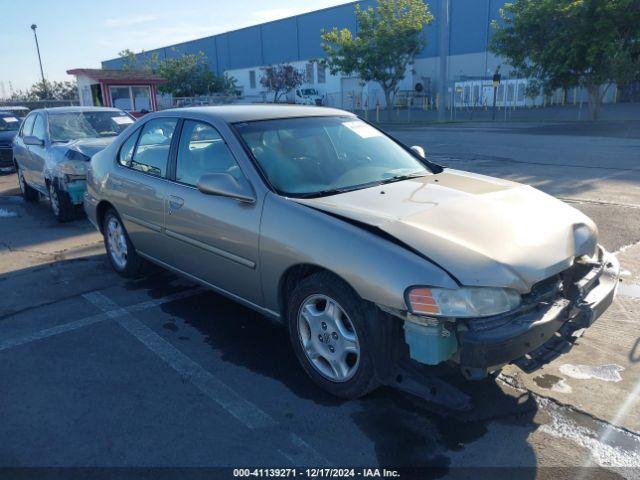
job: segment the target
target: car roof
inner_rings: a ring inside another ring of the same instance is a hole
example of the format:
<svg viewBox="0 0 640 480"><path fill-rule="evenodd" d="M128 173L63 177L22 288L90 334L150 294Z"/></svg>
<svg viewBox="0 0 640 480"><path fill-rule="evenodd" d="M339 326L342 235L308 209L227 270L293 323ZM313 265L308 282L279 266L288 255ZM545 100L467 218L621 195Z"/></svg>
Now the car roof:
<svg viewBox="0 0 640 480"><path fill-rule="evenodd" d="M93 112L105 111L110 112L121 112L121 110L116 108L107 107L68 106L64 107L57 107L37 109L31 112L44 112L49 114L66 113Z"/></svg>
<svg viewBox="0 0 640 480"><path fill-rule="evenodd" d="M338 109L332 108L313 106L285 105L261 104L254 104L250 105L201 106L197 107L176 108L162 111L161 114L174 113L184 116L192 114L215 117L227 123L232 123L261 120L289 118L321 116L355 116L353 113Z"/></svg>

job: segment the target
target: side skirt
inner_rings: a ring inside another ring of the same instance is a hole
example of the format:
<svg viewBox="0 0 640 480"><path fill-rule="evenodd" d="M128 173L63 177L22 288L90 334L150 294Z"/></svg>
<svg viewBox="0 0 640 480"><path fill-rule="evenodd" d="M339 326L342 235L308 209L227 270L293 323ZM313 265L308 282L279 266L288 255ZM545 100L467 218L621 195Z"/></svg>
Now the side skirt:
<svg viewBox="0 0 640 480"><path fill-rule="evenodd" d="M157 259L137 249L138 254L149 261L177 274L197 283L231 299L268 317L279 322L283 322L281 316L279 313L256 304L230 292L214 285L200 278L183 271Z"/></svg>

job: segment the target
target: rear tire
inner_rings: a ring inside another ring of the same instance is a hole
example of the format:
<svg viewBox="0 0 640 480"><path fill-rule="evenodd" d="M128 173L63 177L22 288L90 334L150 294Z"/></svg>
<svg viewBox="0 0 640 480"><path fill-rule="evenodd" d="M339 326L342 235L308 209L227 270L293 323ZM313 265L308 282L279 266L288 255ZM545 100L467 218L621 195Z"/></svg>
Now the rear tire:
<svg viewBox="0 0 640 480"><path fill-rule="evenodd" d="M20 189L23 197L26 202L33 203L38 202L40 198L39 192L28 185L25 180L22 170L16 166L18 179Z"/></svg>
<svg viewBox="0 0 640 480"><path fill-rule="evenodd" d="M138 278L144 275L146 269L147 263L143 258L138 255L133 245L119 216L114 209L111 208L106 211L102 220L102 224L103 236L108 259L113 269L120 275L126 278Z"/></svg>
<svg viewBox="0 0 640 480"><path fill-rule="evenodd" d="M75 216L75 208L67 192L63 190L59 189L56 180L48 183L50 205L52 212L58 221L62 223L72 220Z"/></svg>
<svg viewBox="0 0 640 480"><path fill-rule="evenodd" d="M378 318L374 306L362 300L352 288L338 277L328 272L318 272L302 280L294 290L288 303L287 320L291 342L295 353L302 367L315 383L328 392L336 396L349 399L358 398L372 391L380 385L375 369L376 355L385 355L376 348L377 343L375 336L385 333L385 328L372 328L372 320Z"/></svg>

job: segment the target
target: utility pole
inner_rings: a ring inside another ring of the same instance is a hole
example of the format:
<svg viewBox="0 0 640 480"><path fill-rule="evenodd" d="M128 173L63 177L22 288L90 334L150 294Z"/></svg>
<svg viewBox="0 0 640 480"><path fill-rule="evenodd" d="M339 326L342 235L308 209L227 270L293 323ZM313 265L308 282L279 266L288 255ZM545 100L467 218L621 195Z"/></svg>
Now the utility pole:
<svg viewBox="0 0 640 480"><path fill-rule="evenodd" d="M36 31L37 27L37 25L32 23L31 28L33 30L36 46L39 64L41 75L44 93L45 93L45 97L48 96L48 93L42 65L41 57L37 35Z"/></svg>
<svg viewBox="0 0 640 480"><path fill-rule="evenodd" d="M441 5L439 17L437 20L439 24L439 55L440 59L439 74L439 95L440 101L438 107L438 121L447 121L446 107L447 91L448 67L450 24L449 14L450 10L449 5L451 0L441 0Z"/></svg>

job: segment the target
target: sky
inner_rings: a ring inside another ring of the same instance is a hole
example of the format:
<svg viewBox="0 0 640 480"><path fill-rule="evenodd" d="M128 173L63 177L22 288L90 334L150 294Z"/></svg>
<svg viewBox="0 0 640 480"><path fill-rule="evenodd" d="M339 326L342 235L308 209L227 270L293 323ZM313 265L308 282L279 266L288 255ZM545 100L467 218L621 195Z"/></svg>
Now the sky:
<svg viewBox="0 0 640 480"><path fill-rule="evenodd" d="M0 0L0 14L3 22L0 34L0 98L8 96L10 91L28 88L41 79L31 24L36 24L45 77L49 80L72 80L65 71L74 68L100 68L100 61L116 57L121 50L128 48L136 52L186 41L348 2L347 0L101 0Z"/></svg>

